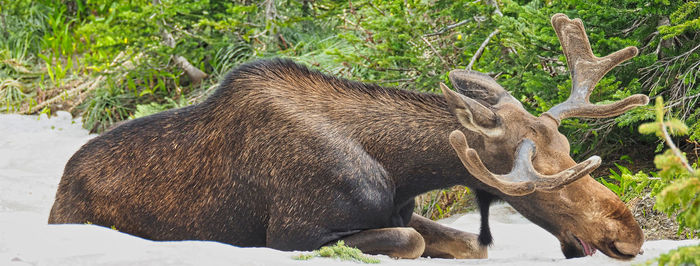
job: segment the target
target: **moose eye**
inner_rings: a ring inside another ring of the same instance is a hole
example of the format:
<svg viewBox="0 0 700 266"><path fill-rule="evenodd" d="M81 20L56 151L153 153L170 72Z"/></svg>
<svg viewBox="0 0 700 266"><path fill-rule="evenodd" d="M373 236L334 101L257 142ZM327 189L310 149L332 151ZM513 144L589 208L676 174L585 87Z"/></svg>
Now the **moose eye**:
<svg viewBox="0 0 700 266"><path fill-rule="evenodd" d="M538 135L538 131L536 130L534 126L530 125L527 126L530 131L533 135Z"/></svg>

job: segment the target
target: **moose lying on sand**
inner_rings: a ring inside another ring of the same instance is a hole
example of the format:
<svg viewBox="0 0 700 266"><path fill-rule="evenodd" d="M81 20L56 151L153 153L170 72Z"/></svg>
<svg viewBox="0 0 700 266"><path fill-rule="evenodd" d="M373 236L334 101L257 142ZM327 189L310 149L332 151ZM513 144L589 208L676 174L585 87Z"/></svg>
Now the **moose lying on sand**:
<svg viewBox="0 0 700 266"><path fill-rule="evenodd" d="M573 88L570 98L538 117L529 114L519 102L487 75L461 70L452 71L449 76L458 93L441 84L443 95L398 90L331 77L286 60L267 60L246 64L232 71L221 83L221 87L203 103L132 120L89 141L67 162L48 223L86 223L117 227L120 231L154 240L209 240L247 247L267 247L283 250L312 250L341 240L368 253L404 258L424 256L454 258L485 258L492 239L488 225L488 207L495 198L505 200L523 215L558 238L566 258L586 256L598 250L613 258L628 259L639 254L644 234L630 212L616 195L587 175L601 163L597 156L577 164L569 155L568 139L557 131L561 120L570 117L612 117L649 102L645 95L635 95L609 105L594 105L587 100L597 82L614 66L636 55L636 48L629 47L602 58L594 57L581 21L558 14L551 19L572 72ZM480 235L453 230L413 213L415 196L427 191L461 184L474 189L482 216Z"/></svg>

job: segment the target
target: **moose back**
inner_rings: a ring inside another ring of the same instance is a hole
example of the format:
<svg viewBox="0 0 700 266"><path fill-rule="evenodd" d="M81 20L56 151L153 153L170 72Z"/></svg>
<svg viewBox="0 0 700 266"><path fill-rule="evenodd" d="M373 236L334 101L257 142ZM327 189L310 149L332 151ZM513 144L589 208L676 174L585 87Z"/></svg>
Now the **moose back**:
<svg viewBox="0 0 700 266"><path fill-rule="evenodd" d="M570 158L568 140L556 130L561 120L570 117L612 117L648 101L647 96L636 95L609 105L591 105L587 100L596 82L611 68L636 54L636 48L627 48L601 59L593 56L581 22L559 14L551 18L570 66L574 86L570 99L535 118L488 75L456 69L449 74L456 92L441 84L443 95L413 92L350 81L328 76L290 61L278 59L259 61L239 66L222 81L219 89L202 103L129 121L89 141L67 162L48 223L94 223L153 240L212 240L239 246L269 247L282 250L312 250L341 240L366 252L404 258L423 256L458 258L484 258L491 237L488 225L488 207L493 199L502 199L560 240L565 257L590 256L596 249L614 258L629 259L639 253L643 240L641 229L623 203L614 194L587 175L601 163L597 156L578 164ZM476 191L482 218L479 235L450 229L413 213L414 197L427 191L458 184L466 185Z"/></svg>

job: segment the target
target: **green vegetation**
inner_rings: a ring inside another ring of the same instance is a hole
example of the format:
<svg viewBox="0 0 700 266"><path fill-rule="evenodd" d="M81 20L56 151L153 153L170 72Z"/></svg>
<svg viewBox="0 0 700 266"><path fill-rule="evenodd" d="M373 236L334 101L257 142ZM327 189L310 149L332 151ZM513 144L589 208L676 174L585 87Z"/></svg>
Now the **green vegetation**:
<svg viewBox="0 0 700 266"><path fill-rule="evenodd" d="M680 120L673 118L666 120L662 97L657 97L655 111L656 121L643 124L639 127L639 131L644 134L653 134L664 140L669 149L662 154L657 155L654 162L659 170L658 175L661 179L661 189L656 198L655 208L669 214L677 213L677 219L680 226L679 231L687 227L696 233L700 228L700 191L700 160L691 166L685 155L676 146L671 139L671 135L688 135L688 127ZM663 265L698 265L700 261L700 246L689 246L674 250L658 258L658 264Z"/></svg>
<svg viewBox="0 0 700 266"><path fill-rule="evenodd" d="M651 178L645 173L643 171L633 174L628 168L618 164L614 165L619 169L619 173L611 168L610 173L607 180L604 178L600 178L597 180L613 192L621 199L625 202L627 202L634 198L641 196L642 193L645 193L647 188L655 188L659 186L658 178ZM614 180L615 182L606 181L608 180Z"/></svg>
<svg viewBox="0 0 700 266"><path fill-rule="evenodd" d="M423 194L418 197L416 201L415 212L416 212L423 216L434 220L446 218L454 214L476 210L475 198L468 187L460 186L455 186L450 188L431 191Z"/></svg>
<svg viewBox="0 0 700 266"><path fill-rule="evenodd" d="M370 264L376 264L381 262L379 259L366 256L359 249L346 246L342 240L331 246L325 246L311 253L307 253L294 256L293 259L300 260L308 260L315 257L320 257L333 258L346 261L353 261L365 263Z"/></svg>
<svg viewBox="0 0 700 266"><path fill-rule="evenodd" d="M689 246L687 247L681 247L670 251L669 253L663 254L657 259L655 261L659 266L670 265L700 265L700 246Z"/></svg>
<svg viewBox="0 0 700 266"><path fill-rule="evenodd" d="M655 134L664 140L669 147L664 153L656 156L654 163L659 170L658 175L661 178L662 188L657 197L655 208L663 211L667 213L678 213L679 226L694 229L700 229L700 196L700 178L699 161L692 165L688 161L685 155L676 146L671 139L671 135L684 135L688 134L688 128L684 123L677 119L664 120L663 100L660 96L656 102L656 122L642 124L639 128L640 132L646 134Z"/></svg>

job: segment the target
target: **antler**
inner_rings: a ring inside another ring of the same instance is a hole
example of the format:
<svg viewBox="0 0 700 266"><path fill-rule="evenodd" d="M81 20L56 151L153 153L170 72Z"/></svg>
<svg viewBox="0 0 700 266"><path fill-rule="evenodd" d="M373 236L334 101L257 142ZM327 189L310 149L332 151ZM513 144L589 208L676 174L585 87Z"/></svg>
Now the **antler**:
<svg viewBox="0 0 700 266"><path fill-rule="evenodd" d="M572 117L582 117L597 118L617 116L637 106L646 105L650 99L645 95L637 94L611 104L601 105L590 104L589 96L600 79L610 70L619 64L637 55L637 47L627 47L602 58L596 57L593 53L581 19L570 20L565 14L556 14L551 18L551 23L554 28L562 46L562 50L566 56L572 80L572 93L566 101L553 107L545 113L553 118L558 122L565 118Z"/></svg>
<svg viewBox="0 0 700 266"><path fill-rule="evenodd" d="M535 151L535 145L530 139L524 139L517 149L513 168L510 173L503 175L494 174L486 168L476 151L468 146L465 135L460 130L455 130L449 135L449 140L463 164L471 174L485 184L495 188L507 195L514 196L521 196L529 194L539 190L550 191L559 189L585 176L598 167L602 160L597 156L593 156L583 162L576 165L554 175L544 175L537 172L532 165L532 157Z"/></svg>

